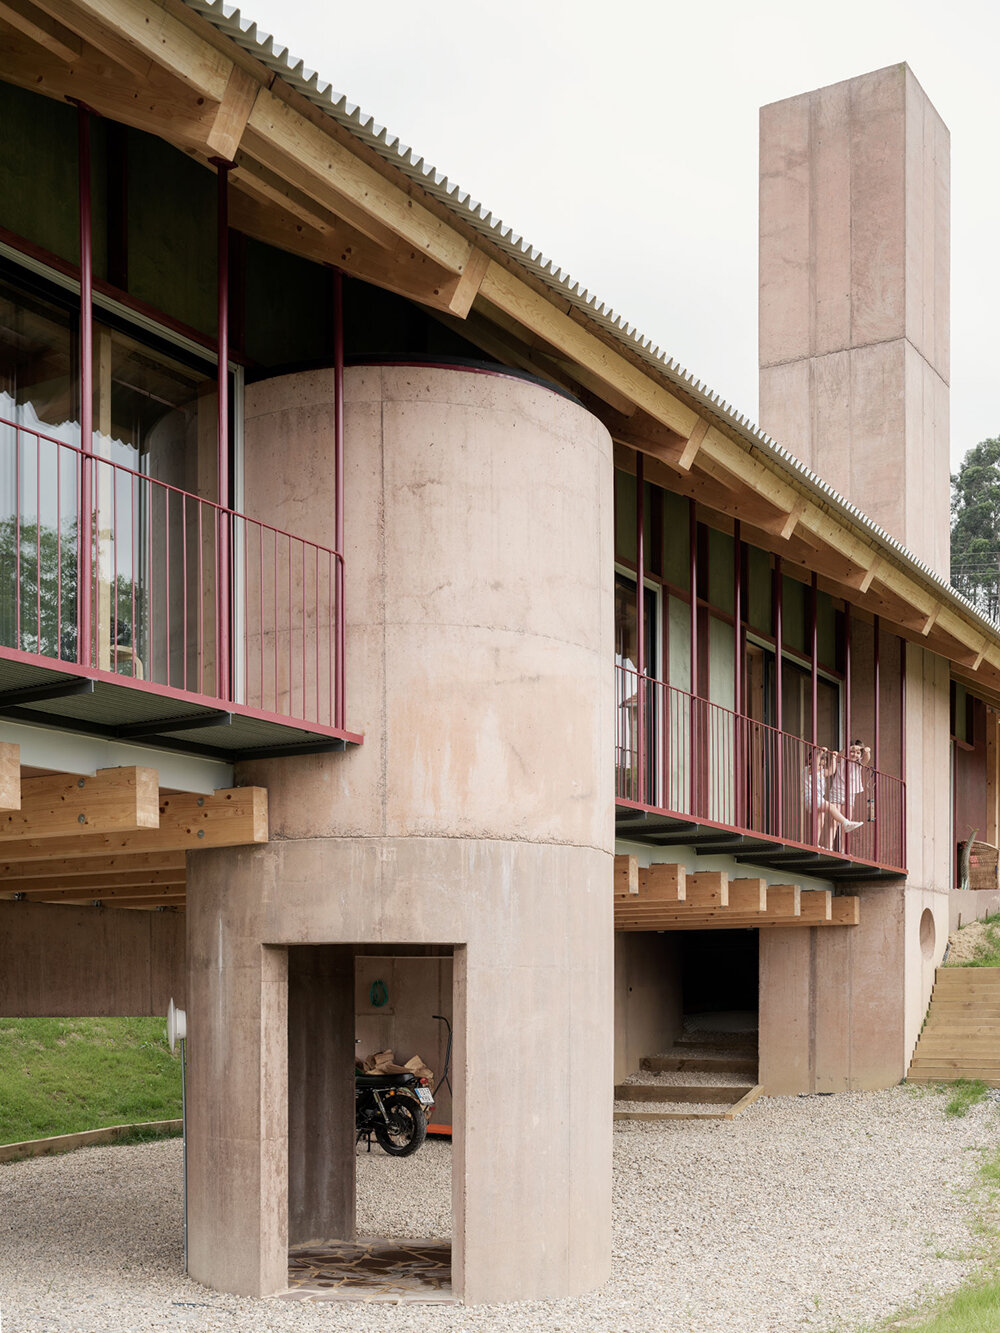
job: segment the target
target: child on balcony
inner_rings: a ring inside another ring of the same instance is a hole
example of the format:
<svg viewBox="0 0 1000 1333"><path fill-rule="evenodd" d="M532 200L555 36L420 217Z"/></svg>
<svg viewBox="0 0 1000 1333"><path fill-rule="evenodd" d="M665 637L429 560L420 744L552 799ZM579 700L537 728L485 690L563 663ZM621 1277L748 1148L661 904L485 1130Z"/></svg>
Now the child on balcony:
<svg viewBox="0 0 1000 1333"><path fill-rule="evenodd" d="M861 740L855 739L848 748L846 760L839 764L830 783L828 795L830 802L838 808L848 821L852 818L856 797L864 791L864 777L863 766L870 763L871 751Z"/></svg>
<svg viewBox="0 0 1000 1333"><path fill-rule="evenodd" d="M853 821L847 818L839 807L829 797L837 777L838 757L825 747L820 747L816 754L805 763L803 770L803 786L804 810L808 821L804 841L812 841L811 820L808 820L815 804L818 813L816 837L818 844L832 849L835 826L839 826L845 834L856 830L862 826L861 821Z"/></svg>

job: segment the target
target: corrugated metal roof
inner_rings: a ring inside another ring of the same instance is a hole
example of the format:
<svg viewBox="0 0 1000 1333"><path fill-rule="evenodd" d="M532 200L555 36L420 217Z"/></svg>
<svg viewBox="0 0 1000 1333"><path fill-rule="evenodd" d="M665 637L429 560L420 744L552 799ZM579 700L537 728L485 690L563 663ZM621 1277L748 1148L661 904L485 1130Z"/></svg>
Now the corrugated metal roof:
<svg viewBox="0 0 1000 1333"><path fill-rule="evenodd" d="M1000 631L941 576L787 450L698 379L516 232L358 107L256 25L224 0L184 0L185 4L307 98L313 104L530 272L560 297L583 312L705 412L735 431L751 448L823 502L831 512L849 520L867 536L894 551L900 565L917 574L977 624L985 635L1000 644Z"/></svg>

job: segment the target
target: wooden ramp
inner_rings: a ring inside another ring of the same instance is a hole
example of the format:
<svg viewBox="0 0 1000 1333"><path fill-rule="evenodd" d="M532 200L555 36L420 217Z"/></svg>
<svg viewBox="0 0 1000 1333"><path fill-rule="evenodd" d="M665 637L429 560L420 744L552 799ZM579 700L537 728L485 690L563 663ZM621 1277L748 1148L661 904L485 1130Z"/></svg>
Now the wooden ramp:
<svg viewBox="0 0 1000 1333"><path fill-rule="evenodd" d="M953 1081L959 1079L980 1080L994 1087L1000 1087L1000 968L938 967L925 1024L917 1043L907 1076L907 1082Z"/></svg>

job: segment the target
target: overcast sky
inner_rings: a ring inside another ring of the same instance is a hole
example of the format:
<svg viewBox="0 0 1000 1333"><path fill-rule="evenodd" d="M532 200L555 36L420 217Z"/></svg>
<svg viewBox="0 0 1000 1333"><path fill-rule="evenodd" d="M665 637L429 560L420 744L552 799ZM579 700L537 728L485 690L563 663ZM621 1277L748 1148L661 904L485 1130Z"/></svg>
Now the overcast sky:
<svg viewBox="0 0 1000 1333"><path fill-rule="evenodd" d="M951 435L953 467L972 444L1000 434L998 355L1000 319L1000 5L991 0L856 0L814 5L806 0L685 0L512 0L487 5L475 0L379 0L358 6L317 0L248 0L243 13L497 215L743 413L757 421L757 142L759 105L906 60L952 132L952 221Z"/></svg>

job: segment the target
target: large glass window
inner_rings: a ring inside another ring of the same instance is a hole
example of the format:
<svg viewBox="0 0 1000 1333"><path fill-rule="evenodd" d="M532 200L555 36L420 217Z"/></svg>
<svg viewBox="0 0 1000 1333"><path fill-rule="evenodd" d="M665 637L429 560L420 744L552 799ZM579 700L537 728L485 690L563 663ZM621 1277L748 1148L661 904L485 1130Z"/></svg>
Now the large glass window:
<svg viewBox="0 0 1000 1333"><path fill-rule="evenodd" d="M78 473L75 450L60 445L78 446L80 435L76 311L27 283L17 283L0 272L0 644L23 651L76 660L76 534L78 519Z"/></svg>
<svg viewBox="0 0 1000 1333"><path fill-rule="evenodd" d="M217 498L217 397L214 365L107 315L93 324L93 461L80 456L78 298L10 267L0 271L0 645L65 660L78 660L77 582L83 556L90 554L90 657L94 666L198 692L215 693L217 584L222 540L211 501ZM86 544L82 550L77 531L83 521ZM89 489L89 513L82 515L83 498Z"/></svg>

